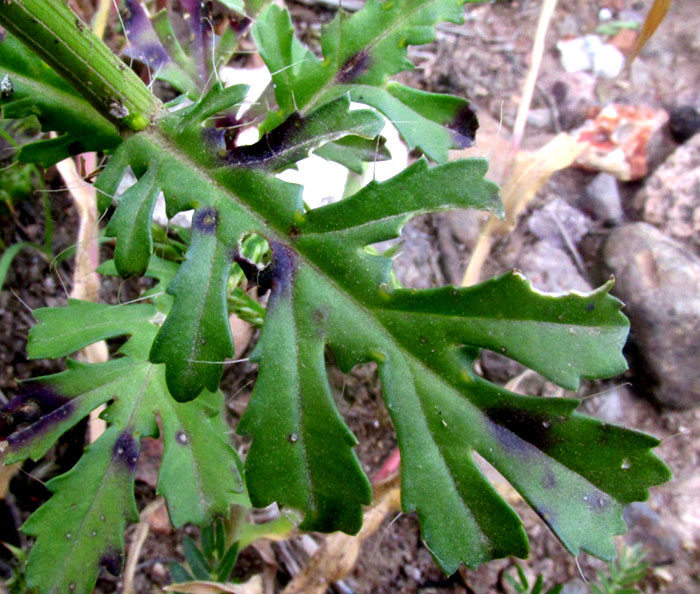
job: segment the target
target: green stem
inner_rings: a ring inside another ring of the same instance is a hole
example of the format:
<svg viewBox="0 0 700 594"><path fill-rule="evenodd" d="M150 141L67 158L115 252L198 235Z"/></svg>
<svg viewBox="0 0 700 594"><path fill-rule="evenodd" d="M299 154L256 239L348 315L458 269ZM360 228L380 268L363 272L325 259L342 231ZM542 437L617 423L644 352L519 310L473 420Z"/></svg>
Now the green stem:
<svg viewBox="0 0 700 594"><path fill-rule="evenodd" d="M0 5L0 24L40 56L48 64L73 85L97 110L120 128L138 131L147 127L161 107L159 100L154 96L134 72L129 69L70 9L64 0L1 0Z"/></svg>

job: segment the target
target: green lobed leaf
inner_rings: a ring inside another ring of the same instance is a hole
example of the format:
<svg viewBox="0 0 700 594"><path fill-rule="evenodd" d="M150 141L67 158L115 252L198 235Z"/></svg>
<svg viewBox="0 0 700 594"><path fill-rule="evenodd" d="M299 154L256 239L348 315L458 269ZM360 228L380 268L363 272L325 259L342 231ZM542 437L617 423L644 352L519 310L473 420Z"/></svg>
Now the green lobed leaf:
<svg viewBox="0 0 700 594"><path fill-rule="evenodd" d="M161 189L156 182L158 165L151 165L144 175L132 186L121 195L118 206L105 231L106 236L112 237L119 236L115 250L115 263L122 276L127 277L144 275L153 249L153 240L151 232L151 223L156 201Z"/></svg>
<svg viewBox="0 0 700 594"><path fill-rule="evenodd" d="M272 262L264 269L246 265L248 280L272 292L256 357L260 364L259 382L238 430L254 438L245 464L249 491L254 505L278 504L302 511L304 528L353 531L359 527L361 504L369 500L366 483L352 452L354 442L333 405L322 364L324 347L329 345L343 369L376 360L402 454L403 509L418 512L426 543L441 566L450 573L462 562L472 567L495 557L527 554L527 541L518 518L481 474L472 457L477 453L496 467L514 485L572 552L584 550L607 559L614 553L612 537L625 529L620 515L624 504L647 496L647 486L667 480L667 469L649 451L657 442L652 438L575 415L575 401L531 399L510 394L474 376L470 366L479 348L496 350L524 363L562 385L575 388L581 378L610 376L626 369L620 352L629 328L607 286L587 295L549 296L533 290L520 274L511 274L469 289L391 290L390 260L364 250L368 245L395 237L411 215L444 208L475 207L500 212L494 185L484 179L486 163L468 159L430 168L423 159L387 182L373 182L346 200L307 212L301 211L298 190L251 167L193 167L187 159L160 138L142 139L133 151L136 161L157 157L163 165L162 181L166 196L177 193L175 186L192 188L201 208L218 222L205 234L198 220L188 258L173 284L174 306L155 344L164 350L157 357L177 376L194 341L184 335L219 339L226 334L218 297L206 305L227 274L214 271L212 254L237 252L237 243L250 232L267 238L273 249ZM204 385L202 377L192 372L185 383L192 398ZM217 181L216 191L208 193L204 210L198 190L211 176ZM172 203L173 210L194 200L179 195ZM207 310L211 316L205 328L198 322ZM199 236L206 236L206 251L198 246Z"/></svg>
<svg viewBox="0 0 700 594"><path fill-rule="evenodd" d="M265 134L256 144L237 147L229 151L226 158L228 164L254 167L274 171L283 169L307 156L310 151L323 144L351 135L372 139L378 135L384 124L383 119L371 110L349 110L350 102L348 97L341 97L324 105L305 117L294 113L283 123L272 131Z"/></svg>
<svg viewBox="0 0 700 594"><path fill-rule="evenodd" d="M189 523L206 524L214 514L226 514L231 504L247 504L236 454L229 443L228 428L221 414L223 399L221 393L204 392L197 401L183 404L176 402L167 391L164 366L148 363L147 356L156 333L159 319L152 305L107 306L71 301L67 307L35 310L40 323L32 329L34 341L29 354L43 348L42 343L60 331L64 337L76 335L88 316L99 317L105 327L111 326L110 336L120 336L114 328L122 326L121 334L133 331L134 335L119 351L120 356L102 364L86 364L69 360L67 371L35 380L58 406L34 423L10 435L3 462L10 463L28 458L39 459L58 438L101 404L109 403L103 416L110 427L71 471L48 484L55 495L30 518L24 529L38 538L29 559L29 579L44 592L90 592L101 564L117 575L121 568L124 522L134 520L133 475L141 436L157 437L159 433L156 416L161 420L164 451L156 492L165 496L172 523L177 527ZM78 342L62 338L49 347L54 354L72 352ZM156 260L149 274L167 277L171 271ZM92 334L95 341L102 334Z"/></svg>
<svg viewBox="0 0 700 594"><path fill-rule="evenodd" d="M223 369L222 360L233 355L233 341L228 323L228 316L226 296L227 283L232 264L231 247L217 238L219 222L216 210L206 208L198 210L193 220L193 234L191 246L186 260L166 291L176 297L170 314L152 346L150 358L153 363L167 363L166 374L169 389L175 399L182 402L195 398L204 387L213 392L217 390ZM192 291L193 282L200 290Z"/></svg>
<svg viewBox="0 0 700 594"><path fill-rule="evenodd" d="M374 87L367 85L339 85L336 92L342 93L347 92L353 101L370 105L385 115L395 126L410 149L418 148L430 158L439 163L448 162L448 150L472 146L478 126L476 116L469 106L469 101L455 96L430 93L409 88L391 81L386 88Z"/></svg>
<svg viewBox="0 0 700 594"><path fill-rule="evenodd" d="M39 58L28 50L8 32L0 42L0 79L6 76L12 89L2 93L0 97L0 107L3 118L22 118L36 115L43 131L55 131L61 134L58 138L37 141L23 146L17 156L21 161L37 163L47 167L69 156L83 152L115 148L121 140L116 128L102 116L66 82Z"/></svg>
<svg viewBox="0 0 700 594"><path fill-rule="evenodd" d="M120 574L123 563L124 528L127 521L138 521L138 514L133 494L134 472L138 455L138 446L132 435L113 426L99 438L71 471L50 481L47 486L54 494L49 501L36 511L23 526L23 531L36 538L28 559L27 585L47 593L91 591L102 566L115 576Z"/></svg>
<svg viewBox="0 0 700 594"><path fill-rule="evenodd" d="M252 359L260 363L260 373L250 402L237 428L239 434L252 436L253 442L246 460L246 476L250 484L256 486L250 492L253 506L264 507L276 501L305 512L300 528L308 530L357 532L362 524L362 506L371 503L371 487L351 447L358 443L337 412L328 384L325 369L323 333L318 332L318 320L324 313L318 309L310 317L306 307L300 307L292 289L293 262L284 247L274 246L279 277L269 299L264 330Z"/></svg>
<svg viewBox="0 0 700 594"><path fill-rule="evenodd" d="M144 325L152 321L157 312L154 307L148 304L137 304L132 307L118 307L102 304L70 299L67 308L44 308L36 310L32 313L39 323L30 330L27 347L28 355L30 359L65 356L76 352L90 344L110 338L137 333Z"/></svg>
<svg viewBox="0 0 700 594"><path fill-rule="evenodd" d="M392 157L386 146L386 141L382 136L375 139L367 139L356 136L347 136L334 142L328 143L313 152L314 154L328 160L337 162L354 172L360 175L364 173L364 165L368 162L379 162L388 160Z"/></svg>
<svg viewBox="0 0 700 594"><path fill-rule="evenodd" d="M447 161L449 149L471 147L478 124L467 100L458 97L414 90L394 82L387 83L387 77L414 66L406 57L406 46L413 44L423 44L434 40L434 24L443 20L461 22L463 0L402 0L387 2L369 0L362 9L352 16L340 11L335 19L322 29L323 61L317 58L297 40L288 12L272 4L261 14L252 30L255 42L272 75L279 112L271 114L263 125L264 131L273 128L294 111L306 112L347 93L352 100L374 106L392 121L411 149L418 147L430 158L441 163Z"/></svg>
<svg viewBox="0 0 700 594"><path fill-rule="evenodd" d="M164 191L168 215L195 207L192 241L185 261L167 288L174 301L160 301L161 315L138 321L134 335L111 365L69 368L57 383L66 380L79 406L41 422L14 445L13 460L48 446L38 436L69 424L109 392L105 387L91 395L87 384L110 385L124 359L133 358L139 366L118 381L140 383L148 388L119 387L105 416L122 437L156 433L154 413L167 420L164 492L175 501L183 479L173 469L187 466L212 469L194 449L195 428L216 435L223 458L235 462L217 419L213 429L200 423L209 395L184 404L167 399L173 413L161 401L167 387L182 402L218 385L223 359L233 353L226 306L226 286L234 259L261 292L271 292L256 358L260 365L259 380L239 430L253 436L245 471L252 502L262 505L274 501L303 513L303 528L356 531L371 492L351 447L356 443L334 406L324 367L324 350L330 348L344 371L371 360L378 365L384 397L395 427L402 455L402 500L404 511L417 511L426 545L446 572L506 555L527 555L527 540L518 516L480 473L474 457L480 455L506 477L573 553L583 550L606 559L614 555L613 536L624 530L621 512L625 503L646 498L648 486L668 480L668 469L651 452L657 439L576 414L576 400L531 398L510 393L476 376L472 365L480 349L492 349L520 361L562 385L575 388L581 378L610 376L626 368L620 353L629 327L607 285L587 295L550 296L536 292L516 273L468 289L446 288L424 291L396 289L391 283L389 259L367 249L371 244L396 237L404 223L416 213L467 206L500 213L495 187L483 178L487 168L483 160L467 160L431 167L422 159L388 182L372 183L340 203L305 212L299 188L271 176L269 161L221 163L220 138L200 129L207 111L196 105L185 113L164 115L157 126L125 139L102 177L103 188L114 189L129 165L142 180L157 163L154 183ZM385 83L388 76L409 66L404 47L431 40L438 20L460 20L462 3L453 0L371 1L351 18L342 13L322 32L323 60L316 59L294 38L287 13L274 6L261 13L254 36L273 75L280 111L267 121L268 141L272 122L287 119L307 121L342 104L333 102L341 86L348 85L350 98L361 86L377 87L425 121L451 131L456 112L467 106L457 98L439 99ZM241 255L241 243L252 234L265 238L273 248L271 262L263 269ZM49 341L48 353L65 353L86 341L80 332L66 331L55 340L46 328L35 335L35 352L41 352L40 338ZM239 475L231 471L225 485L207 485L188 492L181 509L219 487L223 503L235 500ZM450 132L425 153L442 160L456 138ZM89 341L116 334L113 319L101 327L88 327ZM133 227L123 219L113 228L118 240ZM288 163L303 154L290 149ZM43 537L58 535L50 525ZM160 331L154 326L168 313Z"/></svg>

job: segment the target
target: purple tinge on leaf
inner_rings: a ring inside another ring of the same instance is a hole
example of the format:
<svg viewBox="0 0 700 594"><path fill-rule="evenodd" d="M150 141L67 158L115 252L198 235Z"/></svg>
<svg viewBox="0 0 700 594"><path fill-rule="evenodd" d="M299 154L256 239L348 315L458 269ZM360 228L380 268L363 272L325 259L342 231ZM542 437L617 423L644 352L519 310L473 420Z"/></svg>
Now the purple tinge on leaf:
<svg viewBox="0 0 700 594"><path fill-rule="evenodd" d="M124 431L119 436L113 448L112 461L117 465L123 466L130 473L135 471L139 453L139 443L131 433Z"/></svg>
<svg viewBox="0 0 700 594"><path fill-rule="evenodd" d="M105 568L107 572L114 576L119 576L123 566L123 553L114 547L109 547L100 558L100 565Z"/></svg>
<svg viewBox="0 0 700 594"><path fill-rule="evenodd" d="M341 67L336 77L337 81L341 84L347 84L352 82L364 74L370 68L370 58L369 54L365 49L349 57Z"/></svg>
<svg viewBox="0 0 700 594"><path fill-rule="evenodd" d="M186 14L188 23L190 30L190 41L189 49L190 53L195 59L198 69L199 75L203 82L207 80L209 72L209 57L211 54L211 48L213 28L209 12L208 3L201 0L178 0L182 9Z"/></svg>
<svg viewBox="0 0 700 594"><path fill-rule="evenodd" d="M13 447L18 447L34 437L42 433L57 422L70 415L73 409L73 403L66 398L58 394L48 387L36 384L28 386L23 392L0 409L0 439L7 438Z"/></svg>
<svg viewBox="0 0 700 594"><path fill-rule="evenodd" d="M454 118L447 126L453 133L455 141L459 148L467 148L474 145L476 132L479 126L477 117L474 111L469 106L465 105L457 112Z"/></svg>
<svg viewBox="0 0 700 594"><path fill-rule="evenodd" d="M279 297L289 294L296 268L296 259L294 251L288 246L279 242L271 242L272 258L268 265L262 269L256 264L241 254L235 254L234 259L240 266L249 282L258 286L260 295L271 289L270 302Z"/></svg>
<svg viewBox="0 0 700 594"><path fill-rule="evenodd" d="M224 162L230 165L244 165L258 167L264 167L273 162L277 156L292 146L295 138L304 128L306 120L296 112L288 117L283 123L264 135L259 141L251 145L245 145L233 148L229 150Z"/></svg>
<svg viewBox="0 0 700 594"><path fill-rule="evenodd" d="M138 0L126 0L127 12L124 24L128 44L123 53L124 55L147 65L153 70L157 70L172 61L167 52L160 42L152 26L147 13Z"/></svg>

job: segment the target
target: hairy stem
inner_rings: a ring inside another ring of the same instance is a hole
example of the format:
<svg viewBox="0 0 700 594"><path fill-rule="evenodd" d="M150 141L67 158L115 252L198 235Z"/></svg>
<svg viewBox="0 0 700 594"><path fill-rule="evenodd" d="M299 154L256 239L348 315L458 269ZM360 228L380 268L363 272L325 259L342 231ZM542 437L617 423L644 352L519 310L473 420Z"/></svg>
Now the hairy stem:
<svg viewBox="0 0 700 594"><path fill-rule="evenodd" d="M53 0L3 0L0 4L0 24L38 54L42 59L67 80L102 114L122 129L141 130L148 126L160 107L160 103L133 71L128 68L70 9L65 2Z"/></svg>

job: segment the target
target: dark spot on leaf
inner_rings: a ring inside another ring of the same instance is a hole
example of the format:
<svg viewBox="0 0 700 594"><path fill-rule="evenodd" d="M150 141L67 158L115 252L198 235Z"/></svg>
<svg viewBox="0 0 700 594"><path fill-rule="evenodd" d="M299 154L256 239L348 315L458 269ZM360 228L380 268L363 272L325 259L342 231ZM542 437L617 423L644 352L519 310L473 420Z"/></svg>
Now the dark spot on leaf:
<svg viewBox="0 0 700 594"><path fill-rule="evenodd" d="M557 479L553 472L548 468L545 471L544 476L542 480L542 486L546 489L550 490L556 488L557 484Z"/></svg>
<svg viewBox="0 0 700 594"><path fill-rule="evenodd" d="M541 450L546 452L559 442L559 438L553 434L551 422L549 418L543 415L528 411L514 409L501 406L487 408L484 413L501 429L505 429ZM499 438L503 441L507 439L498 434ZM519 443L516 447L523 447ZM510 441L515 444L511 437Z"/></svg>
<svg viewBox="0 0 700 594"><path fill-rule="evenodd" d="M363 50L349 57L341 67L338 72L336 79L340 84L344 84L352 82L363 74L369 69L370 63L370 58L368 53Z"/></svg>
<svg viewBox="0 0 700 594"><path fill-rule="evenodd" d="M588 507L591 511L598 511L606 509L611 503L611 499L607 496L597 491L584 495L583 499L586 503Z"/></svg>
<svg viewBox="0 0 700 594"><path fill-rule="evenodd" d="M112 547L100 558L100 565L106 569L111 574L115 576L119 576L121 572L123 563L123 557L121 551L120 551Z"/></svg>
<svg viewBox="0 0 700 594"><path fill-rule="evenodd" d="M264 167L278 155L287 150L292 146L294 139L306 124L306 120L298 113L292 113L284 122L262 137L259 141L251 145L247 145L231 148L225 158L225 163L232 165L243 165ZM301 149L300 157L305 154L306 149Z"/></svg>
<svg viewBox="0 0 700 594"><path fill-rule="evenodd" d="M181 445L188 445L189 441L189 438L187 434L183 431L178 431L175 436L176 442Z"/></svg>
<svg viewBox="0 0 700 594"><path fill-rule="evenodd" d="M114 446L112 459L115 463L122 464L126 467L129 472L134 472L138 458L139 449L138 443L131 433L125 430L118 438Z"/></svg>
<svg viewBox="0 0 700 594"><path fill-rule="evenodd" d="M196 230L204 234L212 234L216 232L218 223L218 214L215 208L211 207L206 207L198 210L193 217L192 227Z"/></svg>
<svg viewBox="0 0 700 594"><path fill-rule="evenodd" d="M588 303L586 306L586 311L591 312L595 309L595 304L591 303Z"/></svg>
<svg viewBox="0 0 700 594"><path fill-rule="evenodd" d="M426 344L428 341L427 337L423 336L420 336L419 338L419 342L422 344Z"/></svg>
<svg viewBox="0 0 700 594"><path fill-rule="evenodd" d="M74 592L75 591L77 586L75 582L70 582L69 586L69 590L70 592Z"/></svg>
<svg viewBox="0 0 700 594"><path fill-rule="evenodd" d="M324 324L328 318L328 312L326 308L322 307L317 307L319 308L314 309L311 315L311 319L314 324L320 325Z"/></svg>
<svg viewBox="0 0 700 594"><path fill-rule="evenodd" d="M201 136L204 143L215 153L221 156L225 156L227 152L226 131L218 128L207 127L207 128L202 129Z"/></svg>
<svg viewBox="0 0 700 594"><path fill-rule="evenodd" d="M298 440L298 435L295 433L290 433L287 437L288 442L292 444L295 444Z"/></svg>
<svg viewBox="0 0 700 594"><path fill-rule="evenodd" d="M468 105L464 105L457 113L454 118L447 126L453 133L454 139L459 148L465 148L473 146L475 139L475 135L479 125L477 117L474 111Z"/></svg>
<svg viewBox="0 0 700 594"><path fill-rule="evenodd" d="M294 239L298 238L301 233L301 231L296 225L292 225L289 229L288 231L288 235L293 239Z"/></svg>

